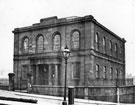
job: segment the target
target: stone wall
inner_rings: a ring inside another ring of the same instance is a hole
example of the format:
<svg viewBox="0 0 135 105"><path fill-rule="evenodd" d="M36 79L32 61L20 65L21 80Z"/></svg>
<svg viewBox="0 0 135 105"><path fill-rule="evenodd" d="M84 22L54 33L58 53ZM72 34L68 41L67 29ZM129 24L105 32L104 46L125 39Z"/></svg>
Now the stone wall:
<svg viewBox="0 0 135 105"><path fill-rule="evenodd" d="M90 15L88 16L72 18L65 18L59 19L56 17L45 18L40 20L40 23L34 24L31 26L19 28L14 29L13 34L14 32L14 65L15 81L15 85L18 89L23 76L24 66L28 66L26 73L34 70L30 67L36 64L37 68L36 71L41 71L39 70L38 70L38 66L42 64L44 65L47 64L51 65L52 64L59 64L61 65L59 78L61 78L60 83L62 87L64 83L64 70L65 68L64 59L62 56L61 51L67 44L71 51L70 56L68 60L67 71L67 83L68 85L77 86L89 86L92 84L87 80L95 78L95 65L98 64L100 68L99 67L100 75L100 79L104 77L102 76L103 72L103 66L107 66L107 72L108 77L107 78L110 76L109 71L111 66L115 71L116 66L118 70L122 70L123 75L122 78L125 78L125 64L124 59L125 61L124 52L125 52L124 47L124 40L106 28L95 20L93 16ZM73 78L73 71L71 67L72 63L76 63L76 62L81 64L79 66L80 78ZM75 49L73 47L74 40L72 36L75 31L79 33L79 44L79 48ZM60 48L59 50L55 50L53 45L54 43L54 38L57 33L60 37ZM43 39L43 41L41 41L43 45L42 52L38 52L37 47L38 49L37 40L41 35ZM97 52L96 48L95 39L95 34L98 33L99 35L99 49ZM118 58L116 58L116 54L114 51L114 46L116 42L119 48L123 47L122 48L122 50L118 50L119 51L118 56ZM109 45L109 40L112 40L113 47L112 56L110 56L110 53L108 49ZM103 38L106 37L106 53L104 53L103 48ZM24 39L26 38L28 41L26 46L24 43ZM27 47L26 49L24 48L24 44L26 48ZM29 50L25 51L27 48ZM38 76L38 72L36 72L37 74ZM114 75L116 74L114 71ZM40 84L35 84L38 85Z"/></svg>
<svg viewBox="0 0 135 105"><path fill-rule="evenodd" d="M109 86L105 87L107 86L97 87L99 86L93 87L85 87L81 86L83 87L74 87L74 92L75 98L78 98L91 100L106 101L113 102L117 102L117 90L119 87L119 98L120 96L119 101L121 103L135 103L135 86L128 86L118 87L118 88L114 86ZM64 87L56 87L42 86L34 85L36 86L32 86L32 92L38 94L50 95L57 96L63 96L64 92ZM68 93L68 90L67 91Z"/></svg>

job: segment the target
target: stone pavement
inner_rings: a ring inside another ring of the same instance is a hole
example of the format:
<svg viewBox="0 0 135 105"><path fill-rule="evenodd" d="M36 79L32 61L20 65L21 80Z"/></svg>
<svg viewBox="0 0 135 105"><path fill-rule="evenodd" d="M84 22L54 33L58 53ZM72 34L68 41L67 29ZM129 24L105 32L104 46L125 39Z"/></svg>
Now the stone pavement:
<svg viewBox="0 0 135 105"><path fill-rule="evenodd" d="M3 104L4 105L19 105L17 104L24 105L31 105L35 104L38 105L62 105L63 97L50 96L42 95L33 94L23 93L10 91L0 90L0 97L6 97L4 98L9 97L15 98L19 99L18 98L30 100L37 100L37 103L20 102L16 101L6 100L0 100L0 105L1 105L2 102ZM101 101L97 101L82 99L75 99L74 105L118 105L117 103L105 102ZM132 104L118 104L121 105L134 105Z"/></svg>

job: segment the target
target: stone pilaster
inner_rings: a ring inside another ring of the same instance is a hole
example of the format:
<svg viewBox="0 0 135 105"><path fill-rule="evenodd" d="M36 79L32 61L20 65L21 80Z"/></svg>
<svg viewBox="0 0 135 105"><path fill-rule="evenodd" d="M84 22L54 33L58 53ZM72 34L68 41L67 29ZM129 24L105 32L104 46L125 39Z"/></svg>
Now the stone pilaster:
<svg viewBox="0 0 135 105"><path fill-rule="evenodd" d="M48 82L50 87L52 84L52 80L51 73L52 75L51 65L49 65L49 77L48 81L50 82Z"/></svg>
<svg viewBox="0 0 135 105"><path fill-rule="evenodd" d="M39 68L37 64L36 66L36 85L38 85L39 72Z"/></svg>
<svg viewBox="0 0 135 105"><path fill-rule="evenodd" d="M58 65L55 65L55 84L57 87L58 83Z"/></svg>

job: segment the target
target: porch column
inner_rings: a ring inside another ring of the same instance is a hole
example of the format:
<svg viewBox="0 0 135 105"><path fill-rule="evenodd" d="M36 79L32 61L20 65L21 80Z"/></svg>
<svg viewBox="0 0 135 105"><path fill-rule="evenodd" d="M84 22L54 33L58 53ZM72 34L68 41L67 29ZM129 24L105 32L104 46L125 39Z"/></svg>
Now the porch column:
<svg viewBox="0 0 135 105"><path fill-rule="evenodd" d="M58 64L56 64L55 67L55 84L57 87L58 83Z"/></svg>
<svg viewBox="0 0 135 105"><path fill-rule="evenodd" d="M29 70L26 72L29 74L31 74L30 78L27 74L28 81L27 82L31 84L32 82L31 81L32 71L31 65L29 63Z"/></svg>
<svg viewBox="0 0 135 105"><path fill-rule="evenodd" d="M39 67L40 66L36 65L36 85L38 85L38 81L39 73Z"/></svg>
<svg viewBox="0 0 135 105"><path fill-rule="evenodd" d="M48 81L50 82L48 82L50 87L52 84L52 79L51 75L52 73L51 68L51 64L49 64L49 72L48 76L49 74L48 78L49 77Z"/></svg>

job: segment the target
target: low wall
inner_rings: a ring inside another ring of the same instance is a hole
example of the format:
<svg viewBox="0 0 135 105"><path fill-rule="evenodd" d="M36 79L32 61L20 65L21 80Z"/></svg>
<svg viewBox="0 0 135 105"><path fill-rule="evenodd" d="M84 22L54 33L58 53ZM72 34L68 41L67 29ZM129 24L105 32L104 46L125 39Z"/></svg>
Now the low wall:
<svg viewBox="0 0 135 105"><path fill-rule="evenodd" d="M120 102L127 103L135 103L135 86L128 86L124 87L120 87Z"/></svg>
<svg viewBox="0 0 135 105"><path fill-rule="evenodd" d="M115 85L124 86L132 86L133 84L133 79L132 78L130 79L131 78L121 79L108 79L110 78L106 79L108 78L105 79L101 78L93 79L89 78L88 81L88 85L91 86L117 86Z"/></svg>
<svg viewBox="0 0 135 105"><path fill-rule="evenodd" d="M32 92L38 94L46 95L57 96L63 96L64 91L64 87L56 86L58 87L55 86L51 87L43 85L33 85L32 88Z"/></svg>
<svg viewBox="0 0 135 105"><path fill-rule="evenodd" d="M112 102L116 102L117 100L117 96L116 98L117 91L116 87L88 87L88 91L87 89L88 93L88 99L93 100L108 101Z"/></svg>
<svg viewBox="0 0 135 105"><path fill-rule="evenodd" d="M0 85L0 90L9 90L9 85Z"/></svg>
<svg viewBox="0 0 135 105"><path fill-rule="evenodd" d="M117 87L113 86L105 87L102 86L102 87L95 86L97 87L85 87L81 86L79 87L74 87L74 94L76 98L86 99L91 100L97 100L104 101L117 102ZM55 96L63 96L64 92L64 87L57 86L49 87L51 86L37 85L33 85L32 88L32 92L38 94L50 95ZM119 87L119 91L120 101L122 103L135 103L135 86L122 86L124 87Z"/></svg>

